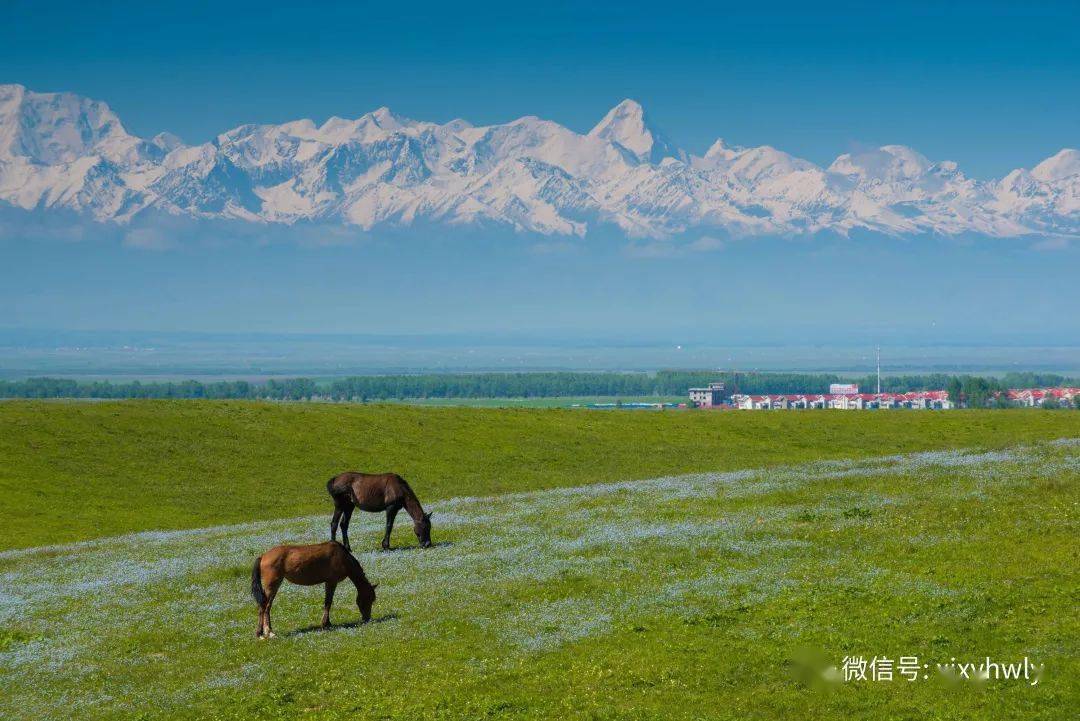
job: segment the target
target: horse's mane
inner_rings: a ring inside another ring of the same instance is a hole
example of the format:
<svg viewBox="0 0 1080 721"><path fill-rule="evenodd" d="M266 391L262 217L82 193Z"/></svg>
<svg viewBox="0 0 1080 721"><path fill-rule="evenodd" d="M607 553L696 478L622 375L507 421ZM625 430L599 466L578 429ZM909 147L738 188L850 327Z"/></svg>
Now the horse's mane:
<svg viewBox="0 0 1080 721"><path fill-rule="evenodd" d="M349 550L345 550L347 558L347 562L351 569L357 576L357 577L370 585L370 581L367 579L366 574L362 566L358 560Z"/></svg>

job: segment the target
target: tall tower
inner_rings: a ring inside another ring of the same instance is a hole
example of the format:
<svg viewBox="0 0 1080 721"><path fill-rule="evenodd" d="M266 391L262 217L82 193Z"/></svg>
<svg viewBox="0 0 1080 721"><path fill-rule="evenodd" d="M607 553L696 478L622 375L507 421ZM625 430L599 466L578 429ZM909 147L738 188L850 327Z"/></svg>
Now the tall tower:
<svg viewBox="0 0 1080 721"><path fill-rule="evenodd" d="M876 361L877 379L877 383L876 390L877 394L881 394L881 375L880 352L880 346L876 346Z"/></svg>

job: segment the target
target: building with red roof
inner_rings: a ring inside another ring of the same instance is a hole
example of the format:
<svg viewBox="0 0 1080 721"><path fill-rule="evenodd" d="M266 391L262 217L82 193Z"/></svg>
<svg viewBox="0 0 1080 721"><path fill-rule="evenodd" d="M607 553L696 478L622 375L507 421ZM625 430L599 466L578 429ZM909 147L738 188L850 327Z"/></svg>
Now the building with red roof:
<svg viewBox="0 0 1080 721"><path fill-rule="evenodd" d="M954 405L945 390L933 390L902 393L785 394L750 395L738 394L732 396L732 404L735 408L746 410L801 409L817 408L824 409L856 410L886 408L951 409Z"/></svg>
<svg viewBox="0 0 1080 721"><path fill-rule="evenodd" d="M1005 394L1009 401L1015 405L1026 407L1041 407L1047 399L1052 398L1062 405L1073 403L1075 398L1080 397L1080 388L1074 387L1057 387L1049 388L1009 389Z"/></svg>

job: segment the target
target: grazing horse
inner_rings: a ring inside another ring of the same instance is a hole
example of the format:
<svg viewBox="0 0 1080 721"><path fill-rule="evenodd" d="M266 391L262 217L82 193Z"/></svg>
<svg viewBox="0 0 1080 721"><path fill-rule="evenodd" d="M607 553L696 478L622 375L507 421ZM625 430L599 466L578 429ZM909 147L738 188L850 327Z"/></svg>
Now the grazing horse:
<svg viewBox="0 0 1080 721"><path fill-rule="evenodd" d="M330 627L330 610L337 583L348 577L357 588L357 604L364 622L370 621L377 584L369 583L359 562L339 543L327 542L313 545L285 545L274 547L256 559L252 570L251 592L259 608L259 623L257 638L275 637L271 627L271 606L280 585L284 579L299 585L314 585L325 582L325 596L322 620L322 627Z"/></svg>
<svg viewBox="0 0 1080 721"><path fill-rule="evenodd" d="M394 473L374 474L346 472L329 479L327 489L335 504L335 509L331 523L331 540L335 541L339 520L345 549L351 549L347 533L354 507L369 512L386 512L385 534L382 543L382 548L388 551L395 516L403 507L413 520L414 532L421 546L426 548L431 546L431 513L425 513L415 494L403 478Z"/></svg>

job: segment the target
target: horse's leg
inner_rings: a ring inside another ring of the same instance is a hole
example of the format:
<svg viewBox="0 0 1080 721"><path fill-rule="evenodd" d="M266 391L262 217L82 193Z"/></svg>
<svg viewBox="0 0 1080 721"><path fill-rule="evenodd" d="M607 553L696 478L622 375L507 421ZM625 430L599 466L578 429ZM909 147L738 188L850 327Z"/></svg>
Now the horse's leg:
<svg viewBox="0 0 1080 721"><path fill-rule="evenodd" d="M259 605L258 620L257 639L265 639L264 631L266 612L265 603Z"/></svg>
<svg viewBox="0 0 1080 721"><path fill-rule="evenodd" d="M268 596L266 592L266 587L265 583L266 579L261 573L257 581L261 587L262 593L262 599L259 603L258 614L258 619L257 638L264 641L266 637L267 615L267 604Z"/></svg>
<svg viewBox="0 0 1080 721"><path fill-rule="evenodd" d="M325 596L322 623L322 628L328 628L331 626L330 619L330 611L336 587L336 582L327 581L325 585Z"/></svg>
<svg viewBox="0 0 1080 721"><path fill-rule="evenodd" d="M330 528L331 532L331 541L336 541L336 538L338 526L343 513L343 508L340 506L336 506L332 519Z"/></svg>
<svg viewBox="0 0 1080 721"><path fill-rule="evenodd" d="M343 541L343 545L346 550L351 550L351 548L348 536L348 530L350 522L355 506L349 505L344 508L343 515L341 522L341 529Z"/></svg>
<svg viewBox="0 0 1080 721"><path fill-rule="evenodd" d="M281 582L279 579L270 583L267 592L267 598L265 608L265 637L272 638L276 636L272 629L271 618L271 607Z"/></svg>
<svg viewBox="0 0 1080 721"><path fill-rule="evenodd" d="M388 507L386 511L386 521L385 534L382 543L382 550L390 550L390 540L395 518L401 507L399 504L395 504Z"/></svg>
<svg viewBox="0 0 1080 721"><path fill-rule="evenodd" d="M268 601L265 599L259 608L259 624L257 634L257 638L264 641L267 637L269 623L269 610Z"/></svg>

